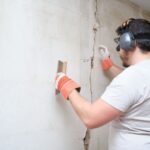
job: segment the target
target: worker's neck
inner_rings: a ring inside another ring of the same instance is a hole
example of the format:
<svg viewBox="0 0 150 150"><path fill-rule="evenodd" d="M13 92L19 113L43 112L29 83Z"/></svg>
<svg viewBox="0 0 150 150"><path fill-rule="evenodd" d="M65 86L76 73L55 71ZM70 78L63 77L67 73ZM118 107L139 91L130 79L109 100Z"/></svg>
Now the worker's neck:
<svg viewBox="0 0 150 150"><path fill-rule="evenodd" d="M144 52L146 53L141 52L141 51L138 47L134 52L131 58L131 62L130 60L131 63L129 64L133 65L142 61L147 60L149 59L150 61L150 52Z"/></svg>

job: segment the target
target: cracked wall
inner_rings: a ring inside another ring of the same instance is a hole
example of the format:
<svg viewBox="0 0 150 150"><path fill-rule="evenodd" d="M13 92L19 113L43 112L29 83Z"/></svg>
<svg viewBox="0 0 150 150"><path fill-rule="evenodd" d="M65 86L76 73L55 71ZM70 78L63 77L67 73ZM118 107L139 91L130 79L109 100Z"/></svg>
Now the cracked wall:
<svg viewBox="0 0 150 150"><path fill-rule="evenodd" d="M150 14L141 9L140 7L135 5L129 1L123 0L90 0L90 7L89 12L90 10L89 21L89 36L90 34L88 46L85 50L85 47L81 48L82 49L81 54L81 74L82 90L82 94L91 102L99 98L104 91L107 85L109 84L110 80L102 70L100 63L100 59L97 48L99 44L102 44L107 46L110 52L111 56L111 57L116 64L121 65L121 62L115 49L116 47L115 43L113 41L116 35L115 30L120 23L126 19L131 17L136 18L140 17L148 19L150 19ZM107 150L108 148L108 135L109 125L105 125L105 126L95 129L89 130L86 131L88 132L87 137L89 143L85 143L88 145L88 150Z"/></svg>
<svg viewBox="0 0 150 150"><path fill-rule="evenodd" d="M81 84L82 87L81 94L91 102L100 97L109 82L101 68L100 63L100 59L97 51L97 47L100 43L108 46L111 56L116 63L120 64L120 60L114 50L115 46L112 40L115 35L114 31L118 23L129 17L139 17L150 18L146 13L136 6L124 0L63 0L37 0L36 2L33 0L6 0L0 2L0 60L0 66L1 70L0 79L0 118L1 122L0 127L0 149L5 150L47 150L51 149L56 150L107 150L108 126L96 129L90 130L85 127L74 112L69 103L63 100L61 96L55 96L54 80L58 59L68 61L68 75Z"/></svg>

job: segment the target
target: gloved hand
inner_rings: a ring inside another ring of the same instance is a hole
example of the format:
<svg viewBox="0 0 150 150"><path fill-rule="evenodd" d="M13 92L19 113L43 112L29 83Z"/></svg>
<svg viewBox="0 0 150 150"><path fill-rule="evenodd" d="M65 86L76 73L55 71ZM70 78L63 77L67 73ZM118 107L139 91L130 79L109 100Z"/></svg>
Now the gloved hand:
<svg viewBox="0 0 150 150"><path fill-rule="evenodd" d="M79 93L80 91L80 85L65 75L65 74L61 72L57 74L55 81L56 89L59 90L65 99L68 99L69 95L72 91L72 90L76 89Z"/></svg>
<svg viewBox="0 0 150 150"><path fill-rule="evenodd" d="M107 70L112 67L113 63L110 57L109 51L108 51L107 47L106 47L103 45L99 45L99 47L98 47L102 62L102 66L103 70Z"/></svg>

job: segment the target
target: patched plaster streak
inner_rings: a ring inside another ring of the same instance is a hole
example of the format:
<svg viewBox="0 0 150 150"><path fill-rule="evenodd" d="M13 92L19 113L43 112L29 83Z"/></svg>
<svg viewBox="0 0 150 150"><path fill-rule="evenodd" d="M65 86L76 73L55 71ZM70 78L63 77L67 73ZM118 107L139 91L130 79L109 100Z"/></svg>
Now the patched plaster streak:
<svg viewBox="0 0 150 150"><path fill-rule="evenodd" d="M92 73L94 65L94 60L95 50L96 38L97 30L98 32L99 23L97 15L98 5L97 7L98 0L95 0L95 13L94 11L95 22L93 26L93 45L92 50L91 65L90 75L89 77L90 87L91 99L90 99L92 103L93 98L92 83Z"/></svg>
<svg viewBox="0 0 150 150"><path fill-rule="evenodd" d="M94 59L95 51L96 37L97 32L99 25L99 23L97 15L98 5L97 7L98 0L95 0L95 13L94 11L95 22L93 26L93 45L92 49L91 64L90 64L91 66L89 78L90 88L90 93L91 97L90 98L90 102L92 102L93 98L92 83L92 72L94 65ZM90 129L87 129L85 135L84 139L83 140L84 144L84 148L85 150L89 150L90 136Z"/></svg>
<svg viewBox="0 0 150 150"><path fill-rule="evenodd" d="M89 146L90 136L90 131L91 130L87 129L85 135L84 140L83 138L84 146L84 150L89 150Z"/></svg>

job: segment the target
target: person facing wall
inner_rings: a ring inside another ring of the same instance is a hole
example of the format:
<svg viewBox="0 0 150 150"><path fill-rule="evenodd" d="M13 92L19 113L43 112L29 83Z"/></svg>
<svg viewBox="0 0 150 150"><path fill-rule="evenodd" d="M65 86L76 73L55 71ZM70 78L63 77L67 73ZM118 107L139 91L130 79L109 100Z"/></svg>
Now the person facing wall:
<svg viewBox="0 0 150 150"><path fill-rule="evenodd" d="M80 85L62 73L58 73L56 79L56 89L60 91L65 99L68 100L79 117L88 128L96 128L108 123L111 122L109 137L109 150L129 150L133 149L140 150L149 150L150 148L150 94L150 77L149 79L150 71L150 21L143 19L138 19L130 18L125 21L118 27L116 31L118 36L115 40L117 44L117 50L122 61L122 65L127 68L124 69L114 64L111 58L108 50L106 46L100 45L99 48L101 59L103 69L111 74L114 78L100 97L100 98L92 103L88 102L85 98L80 95Z"/></svg>

